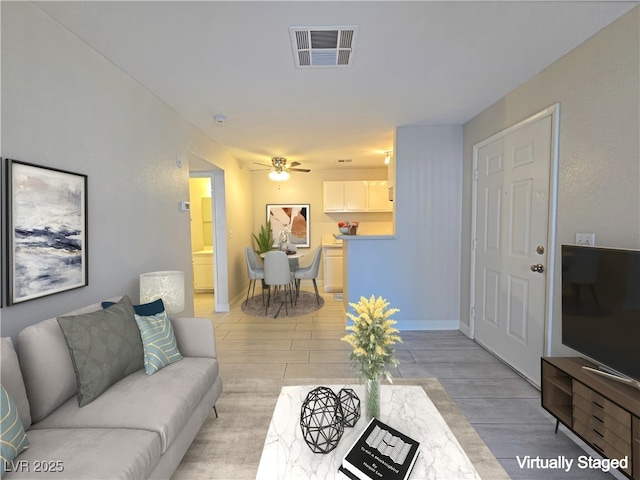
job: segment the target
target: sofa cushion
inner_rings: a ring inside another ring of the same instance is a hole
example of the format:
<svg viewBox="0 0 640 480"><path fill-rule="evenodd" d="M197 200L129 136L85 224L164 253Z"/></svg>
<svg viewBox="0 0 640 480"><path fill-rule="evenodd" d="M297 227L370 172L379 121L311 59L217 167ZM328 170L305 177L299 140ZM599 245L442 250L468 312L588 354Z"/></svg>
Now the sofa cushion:
<svg viewBox="0 0 640 480"><path fill-rule="evenodd" d="M66 338L77 379L77 398L80 406L86 405L95 399L114 383L143 367L143 352L141 338L135 322L133 306L128 297L124 296L119 302L105 309L86 314L58 317L58 322Z"/></svg>
<svg viewBox="0 0 640 480"><path fill-rule="evenodd" d="M31 411L32 423L38 422L52 411L75 394L77 390L76 378L68 347L61 329L55 319L49 319L23 329L18 336L18 353Z"/></svg>
<svg viewBox="0 0 640 480"><path fill-rule="evenodd" d="M0 444L0 477L4 477L5 470L11 463L21 452L29 447L29 441L24 430L16 404L7 392L4 386L0 385L0 430L2 437Z"/></svg>
<svg viewBox="0 0 640 480"><path fill-rule="evenodd" d="M99 397L86 406L80 407L75 399L70 399L40 422L33 425L31 429L72 428L123 428L142 429L157 432L162 442L162 454L167 450L218 376L218 363L215 359L186 357L181 361L173 363L148 377L142 369L115 383Z"/></svg>
<svg viewBox="0 0 640 480"><path fill-rule="evenodd" d="M166 366L183 358L178 348L172 325L167 316L166 312L163 311L156 315L148 316L135 315L135 319L141 334L144 352L144 365L146 374L151 375Z"/></svg>
<svg viewBox="0 0 640 480"><path fill-rule="evenodd" d="M164 311L165 309L163 302L161 298L160 298L146 304L134 305L133 304L134 312L139 315L148 316L155 315ZM101 303L103 308L107 308L115 304L117 302L109 301L105 301Z"/></svg>
<svg viewBox="0 0 640 480"><path fill-rule="evenodd" d="M3 337L0 341L0 382L6 389L10 397L15 401L23 427L27 430L31 424L31 419L30 408L22 375L17 355L11 338L7 337Z"/></svg>
<svg viewBox="0 0 640 480"><path fill-rule="evenodd" d="M19 460L27 462L32 471L16 471L8 474L5 480L26 478L71 480L104 479L147 479L161 458L159 436L154 432L130 429L61 429L51 430L43 429L28 431L32 446L20 456ZM48 468L48 472L33 472L36 462Z"/></svg>

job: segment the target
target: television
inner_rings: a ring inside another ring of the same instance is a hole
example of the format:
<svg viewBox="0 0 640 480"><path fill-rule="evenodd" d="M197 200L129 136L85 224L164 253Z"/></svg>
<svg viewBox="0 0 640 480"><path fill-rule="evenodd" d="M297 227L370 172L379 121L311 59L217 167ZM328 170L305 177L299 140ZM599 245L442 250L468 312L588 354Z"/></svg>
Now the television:
<svg viewBox="0 0 640 480"><path fill-rule="evenodd" d="M573 245L562 245L562 343L591 359L601 366L605 372L614 375L621 375L640 382L640 250L620 249Z"/></svg>

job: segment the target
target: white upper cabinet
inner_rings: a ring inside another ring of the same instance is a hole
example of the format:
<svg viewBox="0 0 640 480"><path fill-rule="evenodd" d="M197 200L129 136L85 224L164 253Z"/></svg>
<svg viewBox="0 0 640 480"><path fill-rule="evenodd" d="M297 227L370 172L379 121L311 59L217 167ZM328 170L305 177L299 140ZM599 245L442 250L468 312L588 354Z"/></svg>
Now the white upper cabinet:
<svg viewBox="0 0 640 480"><path fill-rule="evenodd" d="M323 183L324 212L392 212L392 204L388 198L388 181L330 181Z"/></svg>
<svg viewBox="0 0 640 480"><path fill-rule="evenodd" d="M324 212L340 212L345 211L344 182L323 182L323 196Z"/></svg>
<svg viewBox="0 0 640 480"><path fill-rule="evenodd" d="M367 208L368 194L366 182L358 181L348 181L344 182L340 182L344 184L344 210L352 212L365 211Z"/></svg>
<svg viewBox="0 0 640 480"><path fill-rule="evenodd" d="M392 211L392 202L389 201L389 187L387 181L367 181L368 193L368 211L378 211L387 212Z"/></svg>

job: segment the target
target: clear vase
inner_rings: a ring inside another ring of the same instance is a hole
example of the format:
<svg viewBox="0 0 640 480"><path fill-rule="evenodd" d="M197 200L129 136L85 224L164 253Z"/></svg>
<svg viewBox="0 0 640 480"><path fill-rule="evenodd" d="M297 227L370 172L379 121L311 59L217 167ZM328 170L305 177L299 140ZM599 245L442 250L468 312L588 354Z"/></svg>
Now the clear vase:
<svg viewBox="0 0 640 480"><path fill-rule="evenodd" d="M366 379L365 388L365 398L366 420L368 421L375 417L378 418L380 414L380 385L381 381L379 376L374 376L376 377Z"/></svg>

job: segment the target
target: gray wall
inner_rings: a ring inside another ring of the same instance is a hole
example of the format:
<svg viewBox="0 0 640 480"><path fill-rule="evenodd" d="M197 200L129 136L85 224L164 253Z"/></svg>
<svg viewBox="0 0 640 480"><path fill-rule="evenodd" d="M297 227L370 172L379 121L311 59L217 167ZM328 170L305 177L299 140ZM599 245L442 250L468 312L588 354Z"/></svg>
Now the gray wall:
<svg viewBox="0 0 640 480"><path fill-rule="evenodd" d="M397 127L394 152L396 167L396 215L395 238L388 240L347 240L348 274L348 302L357 302L361 296L384 296L393 306L401 311L394 316L400 329L457 329L459 325L460 294L459 290L462 160L462 126L410 127Z"/></svg>
<svg viewBox="0 0 640 480"><path fill-rule="evenodd" d="M574 243L576 232L595 232L597 245L640 249L640 8L637 7L464 125L464 161L462 227L461 307L460 316L464 330L469 326L469 307L471 219L472 151L474 144L555 103L560 102L559 173L557 231L556 248L565 243ZM552 353L556 355L573 353L561 344L560 256L557 254L553 319Z"/></svg>
<svg viewBox="0 0 640 480"><path fill-rule="evenodd" d="M88 175L88 240L89 286L7 307L2 308L2 336L13 336L27 325L118 294L129 294L135 303L138 299L138 278L140 273L158 270L184 270L186 279L186 308L182 316L193 314L189 220L189 215L179 210L179 201L188 200L188 158L195 145L199 152L216 151L210 142L159 99L71 34L33 4L24 2L2 2L2 156ZM181 168L176 165L177 155L185 160Z"/></svg>

